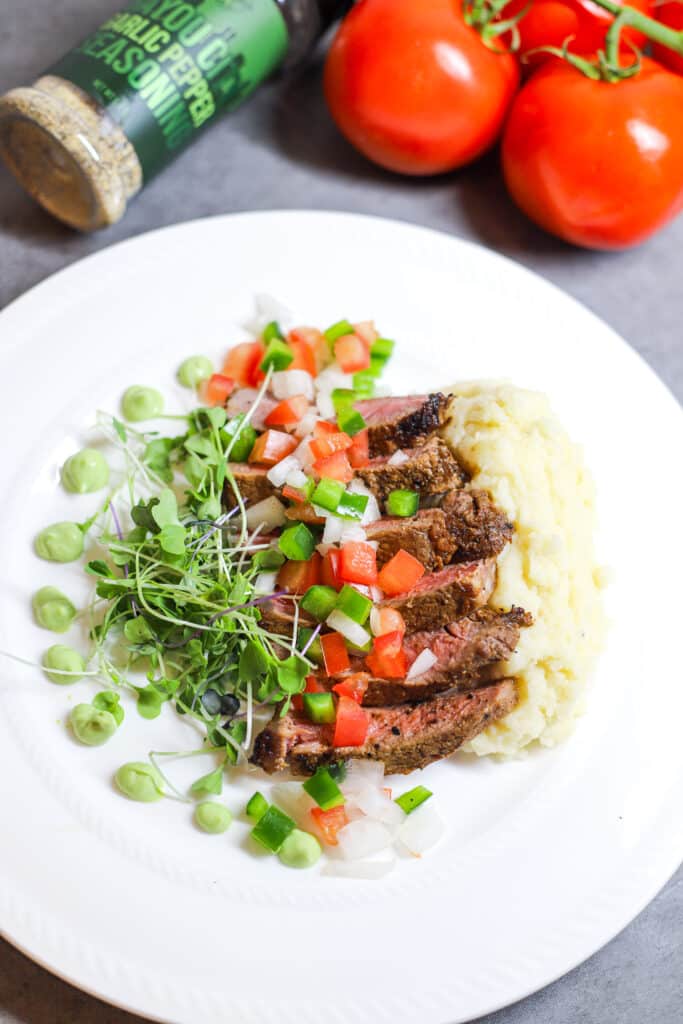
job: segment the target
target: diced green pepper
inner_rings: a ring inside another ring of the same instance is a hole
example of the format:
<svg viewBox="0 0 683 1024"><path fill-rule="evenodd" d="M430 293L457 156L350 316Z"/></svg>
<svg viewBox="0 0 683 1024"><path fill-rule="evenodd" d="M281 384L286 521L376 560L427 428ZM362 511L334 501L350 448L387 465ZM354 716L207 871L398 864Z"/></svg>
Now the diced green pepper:
<svg viewBox="0 0 683 1024"><path fill-rule="evenodd" d="M338 416L342 410L349 408L357 399L356 392L351 389L337 388L332 391L331 396L334 408Z"/></svg>
<svg viewBox="0 0 683 1024"><path fill-rule="evenodd" d="M369 598L362 594L352 586L345 584L337 596L336 605L337 609L345 614L355 622L362 626L367 620L372 608L373 603Z"/></svg>
<svg viewBox="0 0 683 1024"><path fill-rule="evenodd" d="M345 798L337 783L330 773L327 768L319 768L314 775L303 784L303 788L324 811L345 804Z"/></svg>
<svg viewBox="0 0 683 1024"><path fill-rule="evenodd" d="M269 804L263 795L258 791L253 794L246 806L246 813L248 817L256 823L258 823L268 810Z"/></svg>
<svg viewBox="0 0 683 1024"><path fill-rule="evenodd" d="M299 629L297 636L297 647L300 652L305 650L305 656L318 664L322 664L323 660L322 648L318 635L311 642L311 637L315 631L311 628L303 627Z"/></svg>
<svg viewBox="0 0 683 1024"><path fill-rule="evenodd" d="M377 358L385 361L392 357L395 341L385 338L377 338L370 348L370 354L372 358Z"/></svg>
<svg viewBox="0 0 683 1024"><path fill-rule="evenodd" d="M245 462L250 455L258 435L250 423L243 426L244 414L239 415L228 421L221 431L221 437L226 449L231 445L228 457L231 462Z"/></svg>
<svg viewBox="0 0 683 1024"><path fill-rule="evenodd" d="M295 822L272 804L260 819L251 832L252 837L268 850L274 853L278 852L287 836L295 829Z"/></svg>
<svg viewBox="0 0 683 1024"><path fill-rule="evenodd" d="M344 484L339 481L327 478L323 478L316 486L311 496L311 503L330 512L336 512L339 503L345 490Z"/></svg>
<svg viewBox="0 0 683 1024"><path fill-rule="evenodd" d="M270 321L264 329L262 335L263 341L267 344L271 342L274 339L284 340L284 336L278 322L276 321Z"/></svg>
<svg viewBox="0 0 683 1024"><path fill-rule="evenodd" d="M370 365L365 372L371 375L376 379L380 377L384 371L386 365L385 360L371 357L370 361Z"/></svg>
<svg viewBox="0 0 683 1024"><path fill-rule="evenodd" d="M366 424L363 416L351 407L344 406L338 410L337 418L340 431L347 433L350 436L354 436L365 428Z"/></svg>
<svg viewBox="0 0 683 1024"><path fill-rule="evenodd" d="M341 498L336 510L336 515L342 518L361 520L366 509L369 499L368 495L362 494L355 494L345 491Z"/></svg>
<svg viewBox="0 0 683 1024"><path fill-rule="evenodd" d="M301 601L301 608L313 616L317 621L324 621L334 608L337 601L337 593L332 587L321 585L313 585L306 592Z"/></svg>
<svg viewBox="0 0 683 1024"><path fill-rule="evenodd" d="M346 335L354 333L353 325L347 320L343 319L332 325L323 332L325 337L330 344L331 347L336 340Z"/></svg>
<svg viewBox="0 0 683 1024"><path fill-rule="evenodd" d="M278 541L278 545L281 551L287 558L298 561L306 561L310 559L315 547L315 538L309 529L302 523L297 523L283 531Z"/></svg>
<svg viewBox="0 0 683 1024"><path fill-rule="evenodd" d="M265 373L272 365L273 370L278 371L285 370L294 359L294 354L291 348L283 341L275 336L268 344L262 361L259 368Z"/></svg>
<svg viewBox="0 0 683 1024"><path fill-rule="evenodd" d="M367 370L362 370L357 372L353 376L353 386L358 398L368 398L374 396L376 382L375 375Z"/></svg>
<svg viewBox="0 0 683 1024"><path fill-rule="evenodd" d="M334 701L331 693L303 693L303 702L304 710L310 720L317 724L329 724L334 723L336 716Z"/></svg>
<svg viewBox="0 0 683 1024"><path fill-rule="evenodd" d="M419 785L409 791L396 798L395 801L407 815L409 814L433 795L426 787Z"/></svg>
<svg viewBox="0 0 683 1024"><path fill-rule="evenodd" d="M408 517L414 515L417 511L419 504L419 493L411 490L399 490L390 491L386 501L386 509L389 515L403 517Z"/></svg>

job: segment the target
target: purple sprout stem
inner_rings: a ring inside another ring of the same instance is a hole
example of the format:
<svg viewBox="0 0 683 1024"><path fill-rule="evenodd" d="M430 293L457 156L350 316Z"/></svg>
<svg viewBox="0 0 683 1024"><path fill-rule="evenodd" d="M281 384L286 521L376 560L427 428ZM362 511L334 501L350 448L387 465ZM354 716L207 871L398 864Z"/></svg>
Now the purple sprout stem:
<svg viewBox="0 0 683 1024"><path fill-rule="evenodd" d="M210 627L221 618L232 613L252 607L264 602L277 598L284 597L292 597L285 591L280 591L269 595L265 595L239 605L230 607L222 610L211 616L207 622L206 627ZM166 649L177 649L183 647L193 639L197 638L206 630L199 628L194 631L184 640L179 642L166 644Z"/></svg>
<svg viewBox="0 0 683 1024"><path fill-rule="evenodd" d="M116 534L120 542L123 543L124 539L120 521L113 502L110 503L110 508ZM134 616L139 615L139 610L134 598L131 595L131 608ZM128 567L125 563L123 566L124 577L127 579L129 575Z"/></svg>

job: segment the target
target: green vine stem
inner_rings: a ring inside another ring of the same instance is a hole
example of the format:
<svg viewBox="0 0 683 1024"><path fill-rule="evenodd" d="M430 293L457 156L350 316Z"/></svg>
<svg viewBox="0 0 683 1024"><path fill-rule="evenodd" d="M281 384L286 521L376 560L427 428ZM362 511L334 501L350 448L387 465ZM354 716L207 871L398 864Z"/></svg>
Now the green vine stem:
<svg viewBox="0 0 683 1024"><path fill-rule="evenodd" d="M612 14L615 18L606 33L605 46L606 64L614 68L619 68L619 47L621 31L626 27L632 27L643 34L650 40L667 47L683 57L683 32L671 28L663 24L635 9L628 6L622 6L610 0L592 0L596 5Z"/></svg>

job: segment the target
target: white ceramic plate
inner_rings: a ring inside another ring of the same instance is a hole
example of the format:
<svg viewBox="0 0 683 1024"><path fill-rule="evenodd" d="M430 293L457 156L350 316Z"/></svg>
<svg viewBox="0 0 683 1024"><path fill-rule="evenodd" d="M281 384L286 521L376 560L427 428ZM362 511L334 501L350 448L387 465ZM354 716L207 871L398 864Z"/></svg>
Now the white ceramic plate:
<svg viewBox="0 0 683 1024"><path fill-rule="evenodd" d="M172 375L182 356L199 351L218 356L239 337L256 291L274 293L305 323L372 317L399 342L389 381L395 392L439 387L459 378L508 376L521 385L546 390L573 437L582 442L599 487L602 559L615 569L608 604L613 627L584 720L566 744L516 762L452 761L430 767L426 777L450 826L446 839L420 862L405 861L383 882L347 881L284 870L274 858L256 858L244 849L247 826L239 821L223 838L202 836L190 825L191 810L170 800L146 807L116 795L110 780L119 763L189 739L172 714L149 724L129 708L125 727L104 747L92 751L71 741L63 723L71 705L93 692L86 681L66 689L48 684L39 671L3 660L0 676L0 790L3 826L0 919L7 938L58 975L112 1002L159 1020L177 1022L346 1022L455 1024L507 1004L550 982L598 949L638 913L673 872L683 851L680 793L683 751L680 736L683 691L674 639L680 634L681 549L672 547L683 502L680 408L656 377L610 329L549 284L492 253L446 236L396 223L339 214L293 212L231 216L181 225L116 246L59 273L0 315L0 386L2 418L1 648L35 659L53 639L32 624L28 602L35 587L51 582L73 592L81 585L77 567L44 564L31 553L32 535L48 521L86 517L95 501L61 494L57 467L86 440L96 407L116 411L119 395L130 382L160 385L177 408L188 407ZM226 800L237 811L254 785L241 781Z"/></svg>

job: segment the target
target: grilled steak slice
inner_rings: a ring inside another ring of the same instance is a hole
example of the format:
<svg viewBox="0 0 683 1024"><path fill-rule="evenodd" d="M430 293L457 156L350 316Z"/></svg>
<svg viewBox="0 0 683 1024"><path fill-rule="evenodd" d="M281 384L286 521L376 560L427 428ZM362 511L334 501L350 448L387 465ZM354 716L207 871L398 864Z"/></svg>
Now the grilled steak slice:
<svg viewBox="0 0 683 1024"><path fill-rule="evenodd" d="M372 459L367 466L356 470L357 474L380 502L384 502L391 491L397 489L417 490L421 495L438 494L461 487L465 481L465 474L448 446L439 437L432 437L423 444L406 451L407 461L399 465L388 463L388 455Z"/></svg>
<svg viewBox="0 0 683 1024"><path fill-rule="evenodd" d="M324 524L325 519L317 515L313 505L308 502L297 503L290 506L285 509L285 515L291 520L302 522L309 524Z"/></svg>
<svg viewBox="0 0 683 1024"><path fill-rule="evenodd" d="M275 597L267 601L262 602L258 605L261 615L261 625L270 632L292 638L295 620L294 602L284 597ZM314 624L308 615L300 610L297 622L299 626L310 626Z"/></svg>
<svg viewBox="0 0 683 1024"><path fill-rule="evenodd" d="M289 713L282 718L276 715L266 728L257 736L251 761L269 773L290 769L294 775L311 775L319 767L345 758L359 758L383 761L386 774L397 773L405 774L451 754L490 723L503 717L515 708L518 698L514 679L504 679L497 683L465 694L443 695L421 703L368 709L369 725L367 740L363 746L335 748L332 744L333 727L313 724L299 715Z"/></svg>
<svg viewBox="0 0 683 1024"><path fill-rule="evenodd" d="M503 549L511 540L514 527L504 514L496 507L488 493L482 489L452 491L446 494L441 504L448 523L449 529L457 548L455 559L459 561L469 561L498 556Z"/></svg>
<svg viewBox="0 0 683 1024"><path fill-rule="evenodd" d="M251 465L247 463L229 463L230 468L245 504L254 504L270 496L279 493L267 478L268 468L263 466ZM223 493L223 504L228 509L232 509L237 503L232 486L226 480Z"/></svg>
<svg viewBox="0 0 683 1024"><path fill-rule="evenodd" d="M380 607L390 607L400 611L405 621L408 633L444 626L486 604L494 588L496 571L495 560L489 559L452 565L438 572L425 575L411 590L381 602Z"/></svg>
<svg viewBox="0 0 683 1024"><path fill-rule="evenodd" d="M447 689L469 690L495 678L497 665L498 675L502 674L499 663L508 659L514 651L519 640L520 629L532 625L532 615L515 606L508 612L501 612L485 607L438 630L421 631L406 637L404 643L408 669L423 650L430 649L438 660L429 670L414 679L395 680L371 677L363 702L364 706L391 705L405 701L423 700Z"/></svg>
<svg viewBox="0 0 683 1024"><path fill-rule="evenodd" d="M452 560L456 550L456 544L452 536L446 516L441 509L428 509L417 513L414 517L405 518L397 517L385 517L370 524L365 527L368 540L378 542L377 561L379 569L396 554L399 549L404 550L419 560L428 571L440 570Z"/></svg>
<svg viewBox="0 0 683 1024"><path fill-rule="evenodd" d="M371 456L390 454L401 448L409 448L427 438L437 430L443 421L447 400L442 393L426 395L366 399L355 402L354 407L363 417L368 427L370 452Z"/></svg>
<svg viewBox="0 0 683 1024"><path fill-rule="evenodd" d="M244 387L237 390L229 399L226 406L227 415L231 418L249 412L253 406L258 393L257 389ZM272 395L266 393L262 397L250 421L253 427L259 431L265 429L265 419L278 403Z"/></svg>

